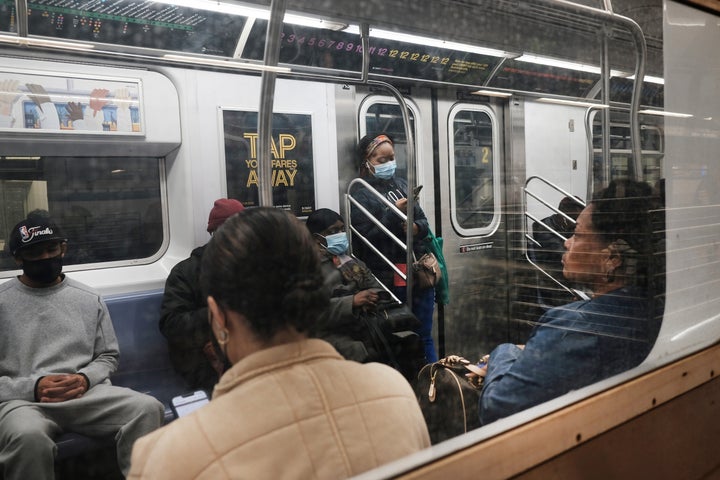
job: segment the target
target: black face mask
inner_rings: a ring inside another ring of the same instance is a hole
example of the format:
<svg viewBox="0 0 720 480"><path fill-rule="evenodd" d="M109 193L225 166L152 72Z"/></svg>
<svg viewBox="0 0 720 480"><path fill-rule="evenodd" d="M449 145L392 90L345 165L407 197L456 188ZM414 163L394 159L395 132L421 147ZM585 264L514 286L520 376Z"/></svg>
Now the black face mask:
<svg viewBox="0 0 720 480"><path fill-rule="evenodd" d="M62 255L56 255L58 256L39 260L23 260L22 268L25 275L34 282L42 284L49 284L56 280L59 275L61 274L63 265Z"/></svg>

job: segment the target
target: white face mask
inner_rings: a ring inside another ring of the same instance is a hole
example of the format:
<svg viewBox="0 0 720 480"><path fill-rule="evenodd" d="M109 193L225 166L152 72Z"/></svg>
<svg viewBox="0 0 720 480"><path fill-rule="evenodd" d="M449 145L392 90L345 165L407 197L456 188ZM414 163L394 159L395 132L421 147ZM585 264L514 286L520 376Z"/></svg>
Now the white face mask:
<svg viewBox="0 0 720 480"><path fill-rule="evenodd" d="M377 165L372 165L374 171L373 175L377 178L387 180L393 177L396 169L397 164L395 160L392 160L385 163Z"/></svg>

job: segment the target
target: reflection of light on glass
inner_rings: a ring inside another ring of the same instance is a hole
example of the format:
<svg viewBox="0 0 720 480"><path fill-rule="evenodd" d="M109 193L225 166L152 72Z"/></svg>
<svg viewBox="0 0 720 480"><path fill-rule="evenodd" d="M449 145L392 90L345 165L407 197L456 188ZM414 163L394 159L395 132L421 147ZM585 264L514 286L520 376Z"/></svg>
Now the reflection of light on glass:
<svg viewBox="0 0 720 480"><path fill-rule="evenodd" d="M471 94L476 95L481 95L488 96L505 98L513 96L512 95L512 93L508 92L489 90L481 89L483 90L479 90L471 92Z"/></svg>
<svg viewBox="0 0 720 480"><path fill-rule="evenodd" d="M121 169L114 169L116 170L112 170L111 173L114 174L124 173L127 170Z"/></svg>
<svg viewBox="0 0 720 480"><path fill-rule="evenodd" d="M527 54L524 54L514 60L518 61L561 68L597 74L601 74L601 68L597 66L562 60L553 58ZM610 70L610 76L615 77L627 77L629 74L616 70Z"/></svg>
<svg viewBox="0 0 720 480"><path fill-rule="evenodd" d="M681 339L686 336L690 335L698 331L701 331L707 327L707 326L720 320L720 316L717 315L689 327L681 331L675 335L669 340L672 342L677 341Z"/></svg>
<svg viewBox="0 0 720 480"><path fill-rule="evenodd" d="M378 29L370 28L370 36L372 37L411 43L440 48L462 51L484 55L503 57L510 56L507 52L499 50L487 48L455 42L441 40L432 38Z"/></svg>
<svg viewBox="0 0 720 480"><path fill-rule="evenodd" d="M665 111L659 110L647 109L645 110L639 110L638 113L642 114L662 116L668 117L683 118L689 118L694 116L691 114L682 113Z"/></svg>
<svg viewBox="0 0 720 480"><path fill-rule="evenodd" d="M556 98L547 97L537 98L537 102L559 104L564 105L584 107L591 108L601 108L599 109L609 108L609 105L605 104L596 103Z"/></svg>
<svg viewBox="0 0 720 480"><path fill-rule="evenodd" d="M644 82L653 83L657 84L664 85L664 79L660 77L651 76L646 74L643 78ZM633 80L636 76L632 75L627 78Z"/></svg>
<svg viewBox="0 0 720 480"><path fill-rule="evenodd" d="M78 102L87 102L92 96L89 94L74 94L52 93L53 98L56 103ZM133 106L139 104L138 100L130 98L129 99L115 98L111 96L103 97L104 100L107 100L118 106ZM21 89L24 91L28 89Z"/></svg>

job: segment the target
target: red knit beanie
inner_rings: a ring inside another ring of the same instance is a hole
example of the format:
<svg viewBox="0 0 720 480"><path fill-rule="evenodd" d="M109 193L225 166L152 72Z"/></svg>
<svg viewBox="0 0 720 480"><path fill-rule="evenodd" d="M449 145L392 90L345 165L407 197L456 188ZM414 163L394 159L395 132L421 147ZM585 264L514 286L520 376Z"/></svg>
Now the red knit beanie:
<svg viewBox="0 0 720 480"><path fill-rule="evenodd" d="M225 220L234 214L244 210L244 205L239 201L234 199L230 199L222 198L224 199L219 199L214 202L214 206L210 213L208 222L207 231L211 233L215 231L220 226L225 222Z"/></svg>

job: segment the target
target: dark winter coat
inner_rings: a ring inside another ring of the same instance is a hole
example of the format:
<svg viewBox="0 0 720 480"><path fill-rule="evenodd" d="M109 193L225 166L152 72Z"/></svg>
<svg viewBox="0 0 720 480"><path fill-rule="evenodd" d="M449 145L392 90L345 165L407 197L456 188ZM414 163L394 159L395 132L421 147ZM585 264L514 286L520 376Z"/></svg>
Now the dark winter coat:
<svg viewBox="0 0 720 480"><path fill-rule="evenodd" d="M201 258L205 247L201 246L192 251L190 257L178 263L171 271L166 281L159 325L161 331L168 341L170 359L175 369L184 379L190 389L202 389L211 391L218 380L218 375L204 351L210 341L211 333L208 321L208 312L206 300L202 293L200 285L200 272Z"/></svg>

